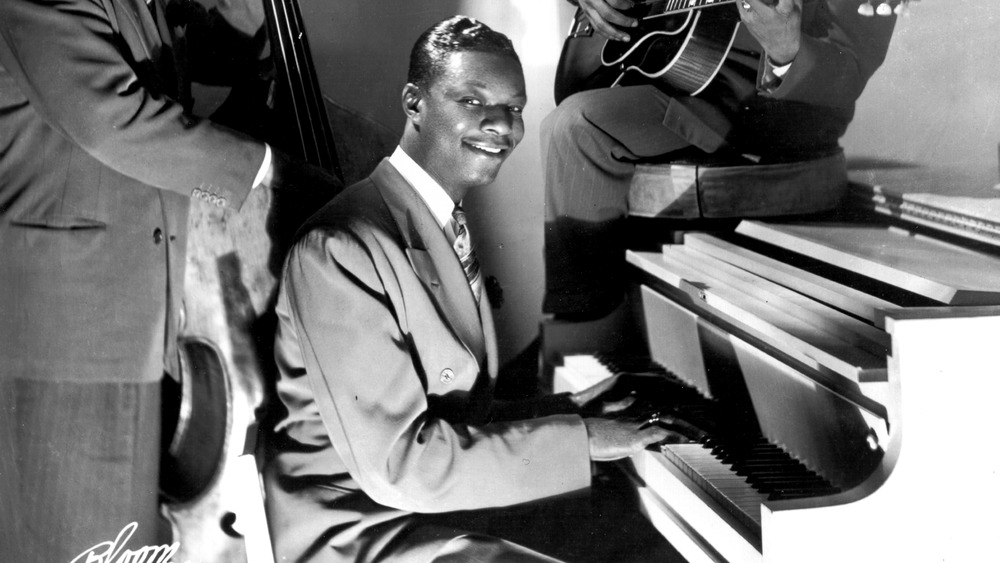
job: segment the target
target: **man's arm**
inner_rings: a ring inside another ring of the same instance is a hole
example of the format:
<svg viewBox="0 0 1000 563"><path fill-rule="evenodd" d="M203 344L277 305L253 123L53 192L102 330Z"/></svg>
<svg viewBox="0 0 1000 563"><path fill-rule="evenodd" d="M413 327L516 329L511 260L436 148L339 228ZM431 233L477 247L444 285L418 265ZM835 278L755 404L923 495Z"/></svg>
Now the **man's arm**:
<svg viewBox="0 0 1000 563"><path fill-rule="evenodd" d="M113 28L104 3L97 0L68 0L60 2L36 2L11 0L0 2L0 63L9 70L35 111L51 126L107 166L151 186L191 196L196 188L224 197L227 206L239 209L264 159L265 145L215 124L187 117L179 103L152 95L126 60L125 46ZM125 4L112 4L122 11Z"/></svg>
<svg viewBox="0 0 1000 563"><path fill-rule="evenodd" d="M836 107L851 107L860 95L868 80L885 59L896 17L866 17L857 13L857 0L815 0L815 16L803 22L803 0L778 0L772 4L763 0L746 0L750 9L739 8L741 17L748 30L761 44L772 65L790 64L776 85L766 85L762 71L762 94L777 99Z"/></svg>
<svg viewBox="0 0 1000 563"><path fill-rule="evenodd" d="M420 365L430 363L432 358L418 356L415 340L429 336L409 333L407 300L420 301L421 296L405 296L393 268L410 266L390 261L374 238L345 232L314 231L294 247L285 268L284 288L304 363L322 417L331 440L352 475L366 493L379 503L420 513L506 506L589 487L590 477L588 434L581 418L571 414L534 420L471 425L434 415L450 397L428 397ZM474 360L443 324L432 350L439 362L454 368L458 378L477 376L465 371Z"/></svg>

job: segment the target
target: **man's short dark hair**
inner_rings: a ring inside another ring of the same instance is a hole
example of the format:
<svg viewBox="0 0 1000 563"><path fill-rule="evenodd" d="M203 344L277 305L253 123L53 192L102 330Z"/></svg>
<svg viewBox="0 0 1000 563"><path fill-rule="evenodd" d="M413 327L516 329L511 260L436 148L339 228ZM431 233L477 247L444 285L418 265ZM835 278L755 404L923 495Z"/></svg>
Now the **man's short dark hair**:
<svg viewBox="0 0 1000 563"><path fill-rule="evenodd" d="M465 16L457 15L431 26L418 38L411 52L407 81L425 89L442 74L450 54L471 51L497 54L512 57L520 66L520 61L509 38L503 34L472 18Z"/></svg>

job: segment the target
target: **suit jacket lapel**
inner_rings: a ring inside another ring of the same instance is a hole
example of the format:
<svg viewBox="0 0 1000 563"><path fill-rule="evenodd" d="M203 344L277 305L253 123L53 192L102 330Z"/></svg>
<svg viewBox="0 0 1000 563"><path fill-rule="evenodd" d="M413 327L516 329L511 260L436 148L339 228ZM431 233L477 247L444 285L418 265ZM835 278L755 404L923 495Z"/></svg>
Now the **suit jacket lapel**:
<svg viewBox="0 0 1000 563"><path fill-rule="evenodd" d="M491 310L491 306L487 294L484 288L479 305L480 316L484 335L487 363L487 370L491 377L495 377L498 373L498 356L496 332Z"/></svg>
<svg viewBox="0 0 1000 563"><path fill-rule="evenodd" d="M407 255L415 272L432 296L439 309L457 336L470 350L480 363L487 359L486 341L478 308L464 272L452 247L428 208L416 192L385 159L370 176L386 204L402 236Z"/></svg>

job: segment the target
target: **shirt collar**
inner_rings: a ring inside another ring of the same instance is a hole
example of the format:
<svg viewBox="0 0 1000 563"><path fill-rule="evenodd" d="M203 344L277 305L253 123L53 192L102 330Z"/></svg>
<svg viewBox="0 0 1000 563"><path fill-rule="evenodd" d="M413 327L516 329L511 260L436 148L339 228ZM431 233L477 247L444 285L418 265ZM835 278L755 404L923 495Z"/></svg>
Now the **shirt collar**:
<svg viewBox="0 0 1000 563"><path fill-rule="evenodd" d="M445 190L418 164L398 146L389 158L390 162L408 183L412 185L431 212L442 229L450 223L455 205Z"/></svg>

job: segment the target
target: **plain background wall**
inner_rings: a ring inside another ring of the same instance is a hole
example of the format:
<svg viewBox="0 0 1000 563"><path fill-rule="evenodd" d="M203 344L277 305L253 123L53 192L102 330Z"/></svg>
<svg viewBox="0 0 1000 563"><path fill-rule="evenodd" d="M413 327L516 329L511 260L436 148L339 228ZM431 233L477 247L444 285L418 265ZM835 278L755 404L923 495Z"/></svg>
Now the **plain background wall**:
<svg viewBox="0 0 1000 563"><path fill-rule="evenodd" d="M384 0L367 2L300 0L318 73L325 93L340 103L400 133L404 124L398 96L405 80L408 52L417 36L432 23L458 12L475 17L511 37L524 65L530 102L525 111L526 135L494 185L470 196L467 204L485 271L499 279L505 299L497 314L502 362L522 351L537 334L543 283L542 252L543 195L538 123L553 108L552 87L555 66L573 8L564 0ZM909 16L900 18L887 61L872 80L859 103L855 120L843 141L849 157L976 168L984 180L972 188L990 192L997 179L997 144L1000 138L1000 64L995 62L1000 49L1000 4L995 0L924 0L912 2Z"/></svg>
<svg viewBox="0 0 1000 563"><path fill-rule="evenodd" d="M869 83L859 103L857 115L842 142L849 157L894 160L938 167L962 168L979 173L984 182L967 188L975 190L992 190L992 185L1000 181L997 170L997 146L1000 141L1000 20L1000 3L995 0L922 0L911 2L908 16L899 19L886 62Z"/></svg>

